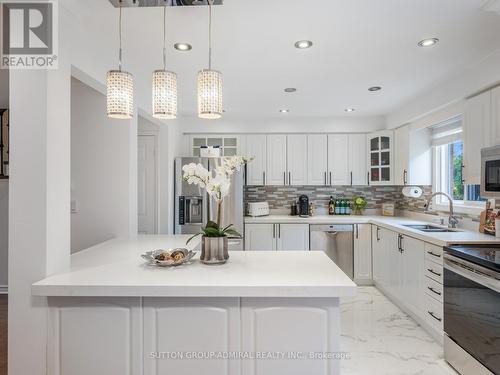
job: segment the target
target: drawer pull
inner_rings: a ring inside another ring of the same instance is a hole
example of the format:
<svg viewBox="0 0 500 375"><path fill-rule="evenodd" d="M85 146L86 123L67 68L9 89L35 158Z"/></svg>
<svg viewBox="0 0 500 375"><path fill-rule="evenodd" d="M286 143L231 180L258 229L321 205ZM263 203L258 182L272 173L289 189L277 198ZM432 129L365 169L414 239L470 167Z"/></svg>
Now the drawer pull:
<svg viewBox="0 0 500 375"><path fill-rule="evenodd" d="M426 252L430 255L432 255L432 256L440 258L441 256L441 254L437 254L431 251Z"/></svg>
<svg viewBox="0 0 500 375"><path fill-rule="evenodd" d="M433 312L429 311L428 310L428 314L438 321L441 322L442 320L442 318L437 317Z"/></svg>
<svg viewBox="0 0 500 375"><path fill-rule="evenodd" d="M429 290L434 293L440 296L441 296L442 293L436 290L432 287L428 287L428 291Z"/></svg>
<svg viewBox="0 0 500 375"><path fill-rule="evenodd" d="M433 270L429 268L426 270L433 274L437 276L441 276L441 274L437 272L436 272Z"/></svg>

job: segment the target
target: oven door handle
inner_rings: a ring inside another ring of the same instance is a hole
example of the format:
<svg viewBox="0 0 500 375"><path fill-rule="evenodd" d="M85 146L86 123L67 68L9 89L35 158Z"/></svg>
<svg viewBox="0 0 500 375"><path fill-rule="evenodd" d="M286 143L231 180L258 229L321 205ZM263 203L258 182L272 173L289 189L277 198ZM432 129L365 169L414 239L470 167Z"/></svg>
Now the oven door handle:
<svg viewBox="0 0 500 375"><path fill-rule="evenodd" d="M485 287L493 290L500 294L500 280L486 274L473 271L469 268L478 269L478 266L472 263L466 261L462 259L458 259L451 255L445 254L444 259L444 268L455 273L472 281Z"/></svg>

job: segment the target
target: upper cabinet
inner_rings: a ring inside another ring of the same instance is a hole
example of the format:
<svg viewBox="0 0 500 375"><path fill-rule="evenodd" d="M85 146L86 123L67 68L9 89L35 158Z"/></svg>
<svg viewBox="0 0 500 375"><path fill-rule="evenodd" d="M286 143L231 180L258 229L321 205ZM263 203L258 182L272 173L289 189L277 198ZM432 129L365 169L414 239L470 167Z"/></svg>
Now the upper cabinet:
<svg viewBox="0 0 500 375"><path fill-rule="evenodd" d="M239 155L244 152L244 146L243 148L244 141L243 137L236 135L225 135L211 134L209 135L193 135L188 136L188 143L186 155L193 156L200 156L200 148L203 146L219 146L221 149L221 156L230 156Z"/></svg>
<svg viewBox="0 0 500 375"><path fill-rule="evenodd" d="M492 92L491 90L466 100L463 129L464 141L463 156L464 164L463 177L465 184L480 184L481 162L481 157L480 152L482 147L487 147L493 144L491 140L497 138L496 124L500 121L496 118L494 122L495 126L492 127L492 113L496 115L498 108L492 111ZM495 91L494 97L496 102L498 102L498 94L497 90L492 90Z"/></svg>
<svg viewBox="0 0 500 375"><path fill-rule="evenodd" d="M432 157L431 152L431 133L429 129L411 130L410 125L407 125L394 130L394 185L432 185L431 164Z"/></svg>
<svg viewBox="0 0 500 375"><path fill-rule="evenodd" d="M313 185L318 186L331 184L327 179L327 174L329 166L329 136L322 134L312 134L307 136L307 185Z"/></svg>
<svg viewBox="0 0 500 375"><path fill-rule="evenodd" d="M247 166L247 185L266 185L266 168L267 158L266 135L246 135L246 151L245 156L254 158Z"/></svg>
<svg viewBox="0 0 500 375"><path fill-rule="evenodd" d="M500 86L491 91L491 111L492 115L491 122L491 138L490 145L492 146L496 145L500 145Z"/></svg>
<svg viewBox="0 0 500 375"><path fill-rule="evenodd" d="M348 152L350 185L367 185L368 181L367 167L366 162L366 134L350 134L348 141L349 148Z"/></svg>
<svg viewBox="0 0 500 375"><path fill-rule="evenodd" d="M393 164L393 131L380 131L368 135L367 139L369 184L374 185L391 185L393 182L394 165Z"/></svg>
<svg viewBox="0 0 500 375"><path fill-rule="evenodd" d="M266 185L287 185L287 135L272 135L267 135L267 152Z"/></svg>
<svg viewBox="0 0 500 375"><path fill-rule="evenodd" d="M288 185L308 185L308 142L307 135L298 134L296 135L287 135L287 172L286 181Z"/></svg>
<svg viewBox="0 0 500 375"><path fill-rule="evenodd" d="M345 134L331 134L327 136L328 138L328 185L346 185L350 184L349 152L349 135Z"/></svg>

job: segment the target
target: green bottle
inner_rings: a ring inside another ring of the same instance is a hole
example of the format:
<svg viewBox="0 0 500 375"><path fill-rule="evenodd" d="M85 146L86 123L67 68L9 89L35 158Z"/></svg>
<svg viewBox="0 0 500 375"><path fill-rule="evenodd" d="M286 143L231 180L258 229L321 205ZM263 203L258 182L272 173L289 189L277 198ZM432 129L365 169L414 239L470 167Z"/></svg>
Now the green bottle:
<svg viewBox="0 0 500 375"><path fill-rule="evenodd" d="M334 209L335 215L340 215L340 210L341 206L340 201L337 196L335 203L335 211Z"/></svg>
<svg viewBox="0 0 500 375"><path fill-rule="evenodd" d="M340 204L340 213L341 215L345 215L346 213L346 201L342 197Z"/></svg>

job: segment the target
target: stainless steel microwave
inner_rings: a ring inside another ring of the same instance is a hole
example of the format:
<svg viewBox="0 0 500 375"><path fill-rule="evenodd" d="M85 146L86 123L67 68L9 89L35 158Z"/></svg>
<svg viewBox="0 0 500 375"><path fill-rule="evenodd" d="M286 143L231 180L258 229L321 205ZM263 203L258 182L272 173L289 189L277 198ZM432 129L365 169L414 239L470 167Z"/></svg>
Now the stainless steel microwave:
<svg viewBox="0 0 500 375"><path fill-rule="evenodd" d="M481 175L480 194L482 198L500 198L500 145L483 149L481 151Z"/></svg>

